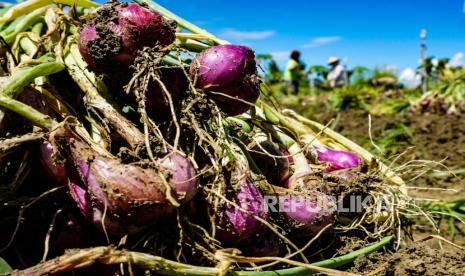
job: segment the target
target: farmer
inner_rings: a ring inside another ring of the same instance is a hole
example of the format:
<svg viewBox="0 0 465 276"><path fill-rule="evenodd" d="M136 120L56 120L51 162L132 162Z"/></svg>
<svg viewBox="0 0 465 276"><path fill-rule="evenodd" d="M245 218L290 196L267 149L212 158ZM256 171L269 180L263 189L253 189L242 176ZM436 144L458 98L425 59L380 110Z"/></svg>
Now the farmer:
<svg viewBox="0 0 465 276"><path fill-rule="evenodd" d="M327 81L329 84L329 86L333 88L342 86L345 84L346 80L346 73L343 65L340 64L340 62L339 58L335 57L330 57L328 60L328 64L331 68L329 73L327 76Z"/></svg>
<svg viewBox="0 0 465 276"><path fill-rule="evenodd" d="M294 50L291 54L284 73L283 79L288 83L289 89L292 94L297 94L299 90L299 81L301 77L303 74L303 66L299 60L300 56L300 52L296 50Z"/></svg>

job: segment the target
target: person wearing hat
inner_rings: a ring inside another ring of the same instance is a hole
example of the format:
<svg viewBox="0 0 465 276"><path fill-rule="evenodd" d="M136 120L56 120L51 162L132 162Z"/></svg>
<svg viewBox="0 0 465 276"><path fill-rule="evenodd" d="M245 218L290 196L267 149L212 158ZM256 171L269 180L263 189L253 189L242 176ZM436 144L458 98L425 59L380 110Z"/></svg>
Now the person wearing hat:
<svg viewBox="0 0 465 276"><path fill-rule="evenodd" d="M329 84L329 86L333 88L342 86L344 85L346 81L345 76L346 76L344 66L340 64L340 62L339 58L335 57L329 57L328 61L328 65L330 65L331 69L328 75L327 76L327 81Z"/></svg>
<svg viewBox="0 0 465 276"><path fill-rule="evenodd" d="M299 91L299 82L301 75L302 77L303 66L300 62L300 52L296 50L293 50L290 56L290 59L285 69L283 78L288 84L291 93L296 95Z"/></svg>

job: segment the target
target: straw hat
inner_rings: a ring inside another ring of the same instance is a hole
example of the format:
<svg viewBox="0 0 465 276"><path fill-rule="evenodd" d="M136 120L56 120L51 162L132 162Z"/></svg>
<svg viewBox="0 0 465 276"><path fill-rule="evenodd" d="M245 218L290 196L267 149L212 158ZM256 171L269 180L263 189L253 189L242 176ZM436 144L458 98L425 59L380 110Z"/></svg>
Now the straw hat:
<svg viewBox="0 0 465 276"><path fill-rule="evenodd" d="M326 62L330 65L335 63L339 61L339 58L337 57L332 56L328 58L328 62Z"/></svg>

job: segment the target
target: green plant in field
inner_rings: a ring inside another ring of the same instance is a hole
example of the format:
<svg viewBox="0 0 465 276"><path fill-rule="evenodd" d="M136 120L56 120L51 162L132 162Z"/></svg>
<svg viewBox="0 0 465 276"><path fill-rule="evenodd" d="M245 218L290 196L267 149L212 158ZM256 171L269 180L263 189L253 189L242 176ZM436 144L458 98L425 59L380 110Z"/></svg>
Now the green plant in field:
<svg viewBox="0 0 465 276"><path fill-rule="evenodd" d="M461 68L457 69L449 79L448 83L444 84L439 90L443 93L441 97L444 97L444 101L448 108L448 113L465 112L465 68Z"/></svg>
<svg viewBox="0 0 465 276"><path fill-rule="evenodd" d="M439 87L439 90L445 98L450 98L451 101L461 101L465 100L465 68L454 68L450 69L445 69L442 74L442 83Z"/></svg>
<svg viewBox="0 0 465 276"><path fill-rule="evenodd" d="M308 70L308 74L309 73L317 75L317 77L321 78L324 80L325 80L330 71L328 67L320 65L313 65L315 66L311 66Z"/></svg>
<svg viewBox="0 0 465 276"><path fill-rule="evenodd" d="M375 105L370 108L370 113L376 115L390 115L399 113L409 109L410 107L410 103L407 99L403 98L389 98L391 99L386 99L380 103Z"/></svg>
<svg viewBox="0 0 465 276"><path fill-rule="evenodd" d="M450 233L450 239L453 241L455 238L458 231L461 231L459 227L456 226L459 224L465 224L465 199L457 199L459 200L432 202L426 203L422 205L422 209L433 215L437 215L440 220L444 219L447 220L448 225Z"/></svg>
<svg viewBox="0 0 465 276"><path fill-rule="evenodd" d="M438 59L434 59L434 56L428 56L424 61L422 65L425 70L428 87L434 86L434 85L439 83L442 81L444 72L448 70L447 65L450 59L446 58Z"/></svg>
<svg viewBox="0 0 465 276"><path fill-rule="evenodd" d="M386 69L375 68L372 73L371 79L374 80L382 78L386 78L387 77L392 78L396 80L398 79L398 78L396 74Z"/></svg>
<svg viewBox="0 0 465 276"><path fill-rule="evenodd" d="M358 66L349 71L349 75L350 85L354 86L359 88L367 86L394 86L398 85L398 78L396 74L391 71L387 69L383 69L375 68L371 70L365 67Z"/></svg>
<svg viewBox="0 0 465 276"><path fill-rule="evenodd" d="M320 65L314 65L308 68L307 75L310 79L309 81L312 83L313 87L318 89L327 88L326 85L326 79L329 72L330 71L328 67Z"/></svg>
<svg viewBox="0 0 465 276"><path fill-rule="evenodd" d="M316 113L316 107L317 97L314 95L307 95L301 94L299 95L288 95L284 97L279 98L279 104L286 107L294 110L300 114L308 118L313 118Z"/></svg>
<svg viewBox="0 0 465 276"><path fill-rule="evenodd" d="M352 86L344 86L346 87L337 88L329 92L330 94L328 101L328 106L335 110L358 109L367 110L370 106L366 103L370 100L376 99L378 97L379 93L375 88L367 86L361 87L360 88Z"/></svg>
<svg viewBox="0 0 465 276"><path fill-rule="evenodd" d="M418 99L413 101L412 104L416 109L437 111L441 112L445 112L448 114L465 113L465 68L456 67L454 68L444 68L438 76L438 79L429 92Z"/></svg>
<svg viewBox="0 0 465 276"><path fill-rule="evenodd" d="M351 86L359 87L367 85L369 85L371 73L371 70L366 67L361 66L357 66L357 67L352 68L349 73L349 82Z"/></svg>
<svg viewBox="0 0 465 276"><path fill-rule="evenodd" d="M375 153L379 155L391 156L397 154L404 148L409 145L409 141L412 137L412 130L404 124L401 123L392 128L392 125L388 124L384 126L380 133L376 135L373 142L376 146L373 151ZM371 141L368 138L364 145L373 148Z"/></svg>
<svg viewBox="0 0 465 276"><path fill-rule="evenodd" d="M262 83L261 88L262 86L262 91L267 92L268 95L271 96L278 98L282 98L281 97L286 95L287 93L286 91L287 87L286 83L282 82L277 82L279 83L270 84Z"/></svg>
<svg viewBox="0 0 465 276"><path fill-rule="evenodd" d="M264 76L265 83L270 84L275 84L281 81L282 77L282 72L275 60L274 60L270 54L260 54L256 56L257 62L264 71L265 75Z"/></svg>

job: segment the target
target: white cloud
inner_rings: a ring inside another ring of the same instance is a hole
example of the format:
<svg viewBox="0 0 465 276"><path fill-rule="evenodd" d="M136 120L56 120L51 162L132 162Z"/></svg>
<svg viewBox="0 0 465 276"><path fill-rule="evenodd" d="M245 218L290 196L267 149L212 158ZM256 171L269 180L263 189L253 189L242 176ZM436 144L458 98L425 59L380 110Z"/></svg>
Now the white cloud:
<svg viewBox="0 0 465 276"><path fill-rule="evenodd" d="M384 68L385 71L390 72L395 74L399 72L399 67L397 65L393 64L388 64L390 65L386 65Z"/></svg>
<svg viewBox="0 0 465 276"><path fill-rule="evenodd" d="M262 40L273 36L277 33L273 30L255 31L241 31L230 28L226 29L224 29L220 35L220 37L224 37L226 39L242 41L251 40Z"/></svg>
<svg viewBox="0 0 465 276"><path fill-rule="evenodd" d="M411 68L405 68L401 73L399 77L399 82L403 84L406 87L410 88L414 88L419 86L421 82L421 78L419 74L418 74Z"/></svg>
<svg viewBox="0 0 465 276"><path fill-rule="evenodd" d="M313 48L328 44L336 42L341 40L343 38L340 36L327 36L325 37L319 37L313 38L310 42L310 43L302 45L302 48Z"/></svg>
<svg viewBox="0 0 465 276"><path fill-rule="evenodd" d="M450 67L465 67L465 56L464 52L459 52L455 54L448 63L447 66Z"/></svg>
<svg viewBox="0 0 465 276"><path fill-rule="evenodd" d="M289 59L290 53L289 51L278 51L274 52L271 52L271 54L274 60L279 61L284 61L288 59Z"/></svg>

